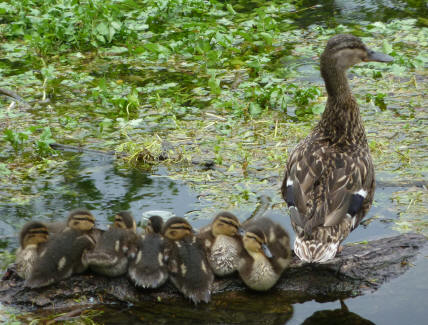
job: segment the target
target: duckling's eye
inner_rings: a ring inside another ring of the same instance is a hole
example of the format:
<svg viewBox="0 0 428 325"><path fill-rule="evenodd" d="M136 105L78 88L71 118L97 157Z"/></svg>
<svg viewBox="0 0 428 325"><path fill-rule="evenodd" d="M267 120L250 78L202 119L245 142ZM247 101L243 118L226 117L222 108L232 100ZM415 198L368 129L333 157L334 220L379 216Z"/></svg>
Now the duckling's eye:
<svg viewBox="0 0 428 325"><path fill-rule="evenodd" d="M174 231L170 231L170 235L173 236L177 235L176 234L176 231L172 230Z"/></svg>
<svg viewBox="0 0 428 325"><path fill-rule="evenodd" d="M74 225L76 226L80 223L78 221L74 221L73 224Z"/></svg>

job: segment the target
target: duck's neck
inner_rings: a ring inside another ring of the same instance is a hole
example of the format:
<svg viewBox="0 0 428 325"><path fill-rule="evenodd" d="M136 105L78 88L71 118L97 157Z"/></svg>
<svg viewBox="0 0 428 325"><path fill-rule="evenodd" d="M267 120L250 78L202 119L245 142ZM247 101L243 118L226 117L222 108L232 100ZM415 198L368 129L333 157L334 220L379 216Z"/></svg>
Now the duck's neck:
<svg viewBox="0 0 428 325"><path fill-rule="evenodd" d="M367 142L364 128L357 103L351 92L348 82L345 69L327 69L322 67L321 71L326 87L328 94L328 98L326 108L318 125L319 131L333 143L357 145L366 144Z"/></svg>

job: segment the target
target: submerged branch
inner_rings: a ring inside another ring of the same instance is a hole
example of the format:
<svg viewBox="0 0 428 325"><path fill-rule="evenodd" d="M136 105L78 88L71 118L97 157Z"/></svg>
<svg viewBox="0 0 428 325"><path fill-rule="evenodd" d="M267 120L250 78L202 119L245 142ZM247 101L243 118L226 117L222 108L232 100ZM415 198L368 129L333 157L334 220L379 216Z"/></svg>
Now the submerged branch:
<svg viewBox="0 0 428 325"><path fill-rule="evenodd" d="M22 103L26 108L31 108L31 107L28 102L27 102L20 96L15 92L13 91L2 88L0 88L0 95L4 95Z"/></svg>
<svg viewBox="0 0 428 325"><path fill-rule="evenodd" d="M303 264L295 257L291 266L283 275L269 295L277 295L291 303L304 301L313 299L327 301L359 295L368 290L376 290L386 281L402 274L410 268L410 261L415 258L418 252L426 243L427 239L421 234L404 234L388 238L384 238L364 243L355 243L346 245L338 257L325 264ZM83 304L101 304L155 302L161 300L177 299L181 296L173 286L169 283L156 290L143 290L135 287L126 277L108 278L91 274L77 275L46 288L31 290L23 286L23 281L18 278L11 268L0 283L0 303L15 305L27 310L34 307L43 308L63 307L67 308ZM245 286L237 276L217 279L214 283L212 292L215 300L215 295L247 290Z"/></svg>

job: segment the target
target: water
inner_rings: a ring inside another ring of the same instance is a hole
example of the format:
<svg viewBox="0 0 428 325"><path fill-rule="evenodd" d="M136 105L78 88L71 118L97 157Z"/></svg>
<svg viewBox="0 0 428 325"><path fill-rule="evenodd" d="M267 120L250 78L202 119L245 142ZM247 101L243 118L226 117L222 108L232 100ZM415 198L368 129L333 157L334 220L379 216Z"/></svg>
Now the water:
<svg viewBox="0 0 428 325"><path fill-rule="evenodd" d="M380 0L358 0L354 1L340 0L330 0L318 1L309 0L303 1L295 16L297 22L301 27L305 27L314 23L320 24L329 27L334 27L339 24L357 24L364 25L370 22L378 21L387 22L393 18L426 17L428 14L428 4L424 1ZM303 11L302 8L309 8Z"/></svg>
<svg viewBox="0 0 428 325"><path fill-rule="evenodd" d="M291 303L288 297L283 297L280 292L271 292L258 294L247 292L227 293L213 296L213 302L195 307L184 299L175 300L173 308L170 303L146 303L141 306L132 307L114 306L99 306L103 313L97 320L105 324L182 324L203 323L292 324L331 324L332 319L353 324L370 324L369 320L377 324L403 324L410 320L416 325L426 314L423 304L413 304L409 300L422 301L428 293L428 283L419 283L428 268L427 250L425 251L412 269L403 276L384 285L377 292L356 298L344 300L347 307L341 307L340 301L321 303L310 301L302 303ZM17 246L17 233L20 227L28 219L38 219L46 221L62 220L70 209L77 207L85 207L91 210L97 218L97 223L100 228L106 228L110 217L117 211L130 210L138 221L143 211L151 210L169 210L180 216L193 215L209 203L199 199L196 194L182 183L169 179L164 168L156 169L146 172L130 168L123 168L115 164L112 157L103 154L75 154L61 174L46 177L35 182L29 192L39 194L26 204L0 203L0 214L9 216L8 221L0 221L0 228L7 241L8 250ZM379 216L367 225L362 225L348 237L347 242L369 240L397 234L391 227L393 221L397 216L390 207L390 195L403 187L381 187L376 190L375 200L378 204L370 210L366 220L374 216ZM288 218L284 218L284 211L274 210L269 213L271 218L280 223L294 236ZM198 220L191 221L196 228L206 224L206 216L199 216ZM401 312L403 303L411 314ZM235 210L238 216L245 216L246 212Z"/></svg>
<svg viewBox="0 0 428 325"><path fill-rule="evenodd" d="M101 154L68 154L74 156L67 165L65 170L34 181L31 186L26 189L26 194L33 197L27 204L7 202L9 203L0 202L0 215L9 217L0 220L0 233L3 239L9 242L9 248L15 248L17 244L17 233L23 224L30 219L35 219L47 222L65 219L68 211L80 207L89 209L96 218L98 227L105 229L111 217L116 213L122 210L130 210L138 222L143 212L150 210L162 210L173 211L177 216L182 216L188 211L199 210L201 202L191 190L181 183L172 180L166 176L166 168L161 168L146 172L131 168L124 168L114 164L115 157Z"/></svg>

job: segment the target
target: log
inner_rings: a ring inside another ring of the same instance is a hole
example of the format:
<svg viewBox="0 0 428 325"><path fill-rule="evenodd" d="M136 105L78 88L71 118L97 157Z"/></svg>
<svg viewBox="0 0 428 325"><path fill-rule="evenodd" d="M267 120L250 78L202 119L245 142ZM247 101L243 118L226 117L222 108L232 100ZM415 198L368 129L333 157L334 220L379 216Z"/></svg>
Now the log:
<svg viewBox="0 0 428 325"><path fill-rule="evenodd" d="M285 272L274 288L269 291L269 296L278 295L278 299L285 299L289 303L302 302L314 299L318 301L331 301L361 295L368 291L373 291L379 288L385 281L399 276L411 267L411 262L427 242L427 238L420 234L409 233L367 242L347 244L336 258L324 264L311 264L303 263L295 256L290 267ZM35 289L28 289L23 286L23 282L10 267L0 282L0 302L6 305L11 305L27 311L34 308L50 309L54 308L70 308L85 304L91 305L127 303L152 304L159 301L176 300L185 300L169 281L159 289L145 290L135 287L125 276L116 278L109 278L92 274L75 275L70 278L45 288ZM252 292L248 290L238 276L216 279L213 286L212 294L215 301L217 295L232 300L243 293L252 296L262 294L265 300L266 294Z"/></svg>

